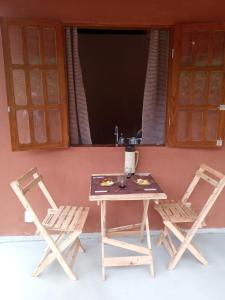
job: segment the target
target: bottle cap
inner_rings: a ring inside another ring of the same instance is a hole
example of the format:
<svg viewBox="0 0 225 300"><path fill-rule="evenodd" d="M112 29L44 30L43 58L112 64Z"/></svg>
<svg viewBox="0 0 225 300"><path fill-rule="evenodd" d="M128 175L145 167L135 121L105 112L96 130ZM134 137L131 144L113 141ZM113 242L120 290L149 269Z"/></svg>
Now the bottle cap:
<svg viewBox="0 0 225 300"><path fill-rule="evenodd" d="M135 150L135 149L134 145L126 145L125 150L127 152L134 152Z"/></svg>

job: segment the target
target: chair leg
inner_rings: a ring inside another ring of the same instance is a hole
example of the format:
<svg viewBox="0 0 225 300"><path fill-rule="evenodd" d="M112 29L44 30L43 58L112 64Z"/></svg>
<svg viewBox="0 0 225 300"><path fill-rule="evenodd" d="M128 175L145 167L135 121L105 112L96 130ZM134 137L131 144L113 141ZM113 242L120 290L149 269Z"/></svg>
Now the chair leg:
<svg viewBox="0 0 225 300"><path fill-rule="evenodd" d="M180 241L182 243L176 253L173 257L173 258L169 264L168 269L170 270L174 269L177 264L181 258L186 249L188 249L202 264L207 265L208 263L206 259L203 256L191 243L192 240L194 235L191 237L187 235L186 237L182 234L178 228L170 222L169 221L165 221L164 223L166 227L172 231L173 233Z"/></svg>
<svg viewBox="0 0 225 300"><path fill-rule="evenodd" d="M153 260L150 266L150 272L152 277L156 276L155 275L154 270L154 263Z"/></svg>
<svg viewBox="0 0 225 300"><path fill-rule="evenodd" d="M168 243L171 250L172 256L174 256L177 252L176 248L173 242L169 232L167 228L166 229L167 233L167 237L166 235Z"/></svg>
<svg viewBox="0 0 225 300"><path fill-rule="evenodd" d="M158 239L157 244L159 247L162 244L164 244L165 247L171 257L173 257L176 253L176 249L171 238L167 228L166 229L166 225L163 230L163 232L162 230Z"/></svg>
<svg viewBox="0 0 225 300"><path fill-rule="evenodd" d="M82 244L81 243L80 239L78 239L79 243L79 248L81 251L81 252L85 253L86 251Z"/></svg>
<svg viewBox="0 0 225 300"><path fill-rule="evenodd" d="M77 280L76 276L75 275L71 269L61 253L57 253L57 255L56 256L54 252L52 252L45 258L49 258L51 254L54 254L54 259L57 259L60 264L69 278L72 280ZM50 263L46 260L44 260L38 267L34 273L33 274L34 277L36 277L40 275L46 268Z"/></svg>
<svg viewBox="0 0 225 300"><path fill-rule="evenodd" d="M78 237L80 233L81 232L73 232L73 233L69 235L70 236L59 245L56 246L56 245L49 236L45 236L46 241L49 242L49 246L52 252L46 256L39 266L37 270L35 271L34 276L38 276L41 272L43 272L50 263L56 259L57 259L70 279L72 280L76 280L76 277L67 263L62 254L62 252L72 244Z"/></svg>
<svg viewBox="0 0 225 300"><path fill-rule="evenodd" d="M173 270L175 268L177 264L180 260L186 249L188 249L203 265L207 265L208 263L202 255L190 244L185 244L185 241L179 248L176 254L171 261L168 266L168 270ZM193 247L195 250L193 254L193 251L189 249ZM196 255L196 250L199 253L197 254Z"/></svg>
<svg viewBox="0 0 225 300"><path fill-rule="evenodd" d="M42 269L42 266L47 259L48 257L52 252L49 246L47 246L44 251L43 255L40 260L37 266L35 271L32 274L32 276L36 277L37 276L41 273L39 271L41 267ZM56 244L60 242L65 236L65 234L64 233L60 233L55 240L55 242Z"/></svg>
<svg viewBox="0 0 225 300"><path fill-rule="evenodd" d="M175 255L171 261L168 266L168 270L173 270L176 266L177 264L180 260L183 254L187 248L187 246L183 244L182 243L178 250L176 255Z"/></svg>
<svg viewBox="0 0 225 300"><path fill-rule="evenodd" d="M162 231L161 230L160 235L157 241L157 246L160 246L161 245L164 238L164 232Z"/></svg>
<svg viewBox="0 0 225 300"><path fill-rule="evenodd" d="M80 246L79 247L79 242L77 239L73 245L73 246L71 250L72 253L71 254L70 265L71 269L72 269L76 259Z"/></svg>
<svg viewBox="0 0 225 300"><path fill-rule="evenodd" d="M170 244L168 240L168 238L166 238L163 240L163 244L171 257L175 256L174 255L173 251Z"/></svg>
<svg viewBox="0 0 225 300"><path fill-rule="evenodd" d="M77 280L77 279L71 268L69 266L62 255L58 255L57 259L67 275L71 280Z"/></svg>

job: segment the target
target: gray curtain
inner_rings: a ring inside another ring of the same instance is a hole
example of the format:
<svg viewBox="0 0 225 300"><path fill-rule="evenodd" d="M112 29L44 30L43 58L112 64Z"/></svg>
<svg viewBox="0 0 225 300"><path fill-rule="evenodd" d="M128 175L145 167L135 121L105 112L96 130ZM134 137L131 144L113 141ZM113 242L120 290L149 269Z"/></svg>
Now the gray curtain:
<svg viewBox="0 0 225 300"><path fill-rule="evenodd" d="M87 104L83 81L82 74L81 66L79 57L78 44L78 33L76 28L66 27L66 45L67 63L68 85L69 111L70 142L72 145L83 144L92 144L91 138L88 114Z"/></svg>
<svg viewBox="0 0 225 300"><path fill-rule="evenodd" d="M147 68L143 102L142 123L142 144L152 144L159 145L165 143L165 131L166 109L167 90L168 68L169 46L169 30L163 30L151 30L149 33L149 48Z"/></svg>

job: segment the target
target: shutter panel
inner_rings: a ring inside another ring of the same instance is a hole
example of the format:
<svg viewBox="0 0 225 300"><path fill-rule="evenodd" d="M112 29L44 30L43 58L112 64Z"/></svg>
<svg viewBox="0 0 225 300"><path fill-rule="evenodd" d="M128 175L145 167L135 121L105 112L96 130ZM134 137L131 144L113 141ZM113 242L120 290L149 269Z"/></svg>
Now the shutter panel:
<svg viewBox="0 0 225 300"><path fill-rule="evenodd" d="M39 148L53 148L68 147L67 115L67 104L65 84L64 56L63 47L63 29L60 23L53 21L38 21L15 19L3 19L2 26L2 33L7 86L9 111L12 145L12 150L25 150Z"/></svg>
<svg viewBox="0 0 225 300"><path fill-rule="evenodd" d="M225 56L225 25L217 24L192 24L188 25L180 25L176 27L174 37L174 56L172 64L172 73L171 88L169 100L168 117L168 141L170 146L191 147L217 147L222 146L222 142L224 138L224 113L223 106L225 102L224 92Z"/></svg>

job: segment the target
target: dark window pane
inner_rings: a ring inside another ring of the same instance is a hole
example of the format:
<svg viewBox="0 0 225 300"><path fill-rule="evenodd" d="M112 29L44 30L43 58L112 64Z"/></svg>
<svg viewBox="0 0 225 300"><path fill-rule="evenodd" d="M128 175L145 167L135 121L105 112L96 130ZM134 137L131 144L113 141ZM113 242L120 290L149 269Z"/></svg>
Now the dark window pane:
<svg viewBox="0 0 225 300"><path fill-rule="evenodd" d="M193 99L193 104L200 105L205 103L205 91L206 83L207 73L202 71L196 71L194 77L194 82Z"/></svg>
<svg viewBox="0 0 225 300"><path fill-rule="evenodd" d="M39 28L31 27L29 28L27 28L26 32L27 44L28 58L28 62L31 64L40 64L40 33L38 29Z"/></svg>
<svg viewBox="0 0 225 300"><path fill-rule="evenodd" d="M22 64L24 63L23 56L23 47L22 32L21 28L18 26L11 25L8 29L9 31L10 49L11 56L11 60L13 64Z"/></svg>
<svg viewBox="0 0 225 300"><path fill-rule="evenodd" d="M180 73L179 79L178 96L178 100L179 104L183 104L184 105L189 104L190 95L191 81L191 72L187 71L183 71L181 72Z"/></svg>
<svg viewBox="0 0 225 300"><path fill-rule="evenodd" d="M30 132L29 121L29 115L27 110L17 110L16 115L17 125L19 141L20 144L30 144L31 142Z"/></svg>
<svg viewBox="0 0 225 300"><path fill-rule="evenodd" d="M48 97L48 103L53 104L57 104L60 102L59 99L59 88L58 75L58 71L56 70L50 70L46 72L47 89Z"/></svg>
<svg viewBox="0 0 225 300"><path fill-rule="evenodd" d="M223 73L220 71L215 71L210 73L209 82L209 91L208 100L209 104L218 104L221 102L222 92L222 88Z"/></svg>
<svg viewBox="0 0 225 300"><path fill-rule="evenodd" d="M45 63L48 64L55 64L57 63L56 54L56 39L55 32L53 29L49 28L45 28L43 31L44 50L45 56Z"/></svg>
<svg viewBox="0 0 225 300"><path fill-rule="evenodd" d="M33 113L34 131L35 141L40 144L43 143L47 142L46 132L45 123L45 112L42 110L34 110Z"/></svg>
<svg viewBox="0 0 225 300"><path fill-rule="evenodd" d="M213 49L211 65L216 66L222 66L224 62L224 51L225 37L225 33L222 31L217 31L219 32L215 32L213 36L213 40L212 51Z"/></svg>
<svg viewBox="0 0 225 300"><path fill-rule="evenodd" d="M203 122L203 112L201 111L193 111L192 114L192 123L191 121L192 127L192 140L195 141L200 141L202 136Z"/></svg>
<svg viewBox="0 0 225 300"><path fill-rule="evenodd" d="M189 112L180 110L179 112L178 110L177 116L176 133L176 137L177 141L184 141L188 139L188 113Z"/></svg>
<svg viewBox="0 0 225 300"><path fill-rule="evenodd" d="M209 33L205 32L200 32L196 34L195 44L196 50L196 52L195 65L199 67L204 66L206 66L208 62L208 49Z"/></svg>
<svg viewBox="0 0 225 300"><path fill-rule="evenodd" d="M181 44L181 65L184 66L188 66L192 65L192 51L193 47L192 42L192 33L191 33L188 32L183 34Z"/></svg>
<svg viewBox="0 0 225 300"><path fill-rule="evenodd" d="M49 121L50 137L50 141L54 143L60 143L62 140L61 123L61 118L60 111L58 110L50 110L48 111Z"/></svg>
<svg viewBox="0 0 225 300"><path fill-rule="evenodd" d="M44 103L43 94L43 89L42 74L41 70L37 69L32 69L30 72L30 77L31 93L32 103L36 105L39 105Z"/></svg>
<svg viewBox="0 0 225 300"><path fill-rule="evenodd" d="M14 95L15 103L18 105L26 105L27 103L26 85L25 80L25 74L24 70L16 69L14 70L13 71L13 81Z"/></svg>
<svg viewBox="0 0 225 300"><path fill-rule="evenodd" d="M208 124L206 134L206 139L209 141L215 141L217 139L217 135L218 117L218 112L215 110L209 110L208 113L208 117L207 122Z"/></svg>

